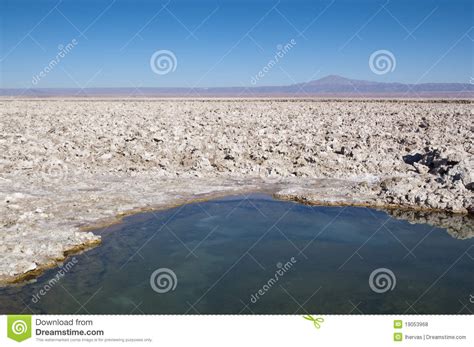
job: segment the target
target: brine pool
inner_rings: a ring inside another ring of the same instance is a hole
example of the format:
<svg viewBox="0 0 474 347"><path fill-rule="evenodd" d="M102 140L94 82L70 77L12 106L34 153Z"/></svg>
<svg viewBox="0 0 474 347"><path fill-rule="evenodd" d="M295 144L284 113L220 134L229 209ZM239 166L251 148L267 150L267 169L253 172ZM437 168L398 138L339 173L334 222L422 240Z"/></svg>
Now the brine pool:
<svg viewBox="0 0 474 347"><path fill-rule="evenodd" d="M159 314L164 313L185 314L331 314L416 313L421 314L444 313L470 313L474 308L474 239L455 239L444 229L425 224L414 224L392 217L384 211L366 208L309 206L292 202L280 201L262 193L192 203L167 210L142 213L125 218L123 223L95 231L102 236L103 243L98 247L65 260L61 267L49 270L31 283L0 288L0 313L109 314Z"/></svg>

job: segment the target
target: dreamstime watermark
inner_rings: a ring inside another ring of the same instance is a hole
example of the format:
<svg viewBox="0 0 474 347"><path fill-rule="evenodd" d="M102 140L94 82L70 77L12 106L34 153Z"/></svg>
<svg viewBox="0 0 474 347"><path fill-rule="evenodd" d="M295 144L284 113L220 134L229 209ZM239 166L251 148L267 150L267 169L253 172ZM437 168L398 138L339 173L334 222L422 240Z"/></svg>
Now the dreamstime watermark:
<svg viewBox="0 0 474 347"><path fill-rule="evenodd" d="M16 320L12 325L12 331L15 335L19 335L27 332L28 330L28 325L22 320Z"/></svg>
<svg viewBox="0 0 474 347"><path fill-rule="evenodd" d="M56 182L60 181L65 180L68 175L69 171L68 167L65 162L57 158L53 158L53 159L41 165L40 175L44 181Z"/></svg>
<svg viewBox="0 0 474 347"><path fill-rule="evenodd" d="M255 293L251 295L250 299L251 303L255 304L258 300L276 284L293 266L297 262L295 258L291 256L290 260L283 264L280 262L276 264L278 270L276 270L273 276Z"/></svg>
<svg viewBox="0 0 474 347"><path fill-rule="evenodd" d="M370 55L369 62L369 66L372 72L378 75L386 74L395 70L396 66L396 59L392 52L385 50L377 50Z"/></svg>
<svg viewBox="0 0 474 347"><path fill-rule="evenodd" d="M61 265L59 270L56 272L55 276L45 283L36 293L32 295L31 301L34 303L38 303L44 295L45 296L71 269L78 263L78 260L74 257L65 264Z"/></svg>
<svg viewBox="0 0 474 347"><path fill-rule="evenodd" d="M394 290L396 283L396 277L394 273L390 269L384 268L378 268L373 271L370 275L369 280L369 285L372 291L379 294Z"/></svg>
<svg viewBox="0 0 474 347"><path fill-rule="evenodd" d="M47 74L54 70L54 69L61 61L63 59L71 52L78 43L77 39L73 39L65 45L60 44L58 47L58 52L55 57L51 60L49 62L39 73L33 76L32 81L32 85L37 85L42 78L46 77Z"/></svg>
<svg viewBox="0 0 474 347"><path fill-rule="evenodd" d="M168 268L159 268L152 273L150 277L150 285L152 289L156 292L160 294L175 290L178 282L176 274L172 270Z"/></svg>
<svg viewBox="0 0 474 347"><path fill-rule="evenodd" d="M7 336L14 341L21 342L27 339L31 338L32 334L31 323L32 319L31 315L7 315Z"/></svg>
<svg viewBox="0 0 474 347"><path fill-rule="evenodd" d="M177 59L175 55L172 51L168 50L158 50L151 56L150 61L150 66L153 72L159 75L165 75L176 70L177 66Z"/></svg>
<svg viewBox="0 0 474 347"><path fill-rule="evenodd" d="M272 59L270 59L264 67L255 75L251 77L250 81L252 85L255 85L260 79L264 78L267 73L283 59L288 52L296 45L295 39L291 39L289 42L284 45L277 45L277 50L274 55Z"/></svg>

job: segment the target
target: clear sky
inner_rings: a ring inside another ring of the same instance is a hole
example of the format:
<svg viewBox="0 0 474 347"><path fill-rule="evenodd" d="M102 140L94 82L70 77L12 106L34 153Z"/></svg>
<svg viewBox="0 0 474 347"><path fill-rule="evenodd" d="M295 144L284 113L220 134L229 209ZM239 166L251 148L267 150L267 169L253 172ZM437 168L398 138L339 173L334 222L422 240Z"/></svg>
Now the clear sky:
<svg viewBox="0 0 474 347"><path fill-rule="evenodd" d="M206 1L84 0L0 0L0 88L83 87L196 87L271 85L284 85L316 79L332 74L342 75L349 78L410 83L433 82L468 82L473 78L474 16L473 0L380 0L268 1L264 0L242 1L210 0ZM394 56L393 69L384 74L375 74L369 65L370 56L379 49L388 51ZM153 70L150 60L154 53L161 50L171 51L176 58L169 73L160 74ZM271 61L279 50L290 42L295 42L274 65ZM263 76L256 81L251 79L264 69ZM57 57L67 47L69 52Z"/></svg>

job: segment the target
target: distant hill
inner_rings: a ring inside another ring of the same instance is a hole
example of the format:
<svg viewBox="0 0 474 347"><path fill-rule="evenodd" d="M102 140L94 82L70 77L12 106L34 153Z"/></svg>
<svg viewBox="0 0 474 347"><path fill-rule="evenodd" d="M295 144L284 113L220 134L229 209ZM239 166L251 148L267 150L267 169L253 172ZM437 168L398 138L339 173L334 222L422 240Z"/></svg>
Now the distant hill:
<svg viewBox="0 0 474 347"><path fill-rule="evenodd" d="M474 84L464 83L425 83L419 84L389 83L350 79L336 75L330 75L320 79L307 82L283 86L230 87L196 88L168 88L164 87L124 88L87 88L83 89L73 88L56 89L52 88L18 89L0 89L0 96L49 97L60 96L69 97L73 96L82 97L89 96L118 97L242 97L405 97L409 98L424 97L474 98Z"/></svg>

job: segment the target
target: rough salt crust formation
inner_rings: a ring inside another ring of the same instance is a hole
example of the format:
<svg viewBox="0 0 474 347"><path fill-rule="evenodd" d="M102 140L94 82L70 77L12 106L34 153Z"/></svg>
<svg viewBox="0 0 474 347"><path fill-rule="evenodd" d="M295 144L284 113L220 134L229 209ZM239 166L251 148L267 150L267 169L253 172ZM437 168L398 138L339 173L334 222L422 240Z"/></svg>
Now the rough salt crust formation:
<svg viewBox="0 0 474 347"><path fill-rule="evenodd" d="M112 223L117 215L150 208L160 208L201 198L265 189L276 193L275 197L314 204L337 205L354 205L405 209L389 212L396 218L433 224L446 228L456 238L474 237L472 218L468 214L474 212L474 121L472 103L468 101L360 100L129 100L68 99L3 100L0 104L0 282L12 282L34 275L64 259L65 255L99 243L101 237L82 230L86 226Z"/></svg>

